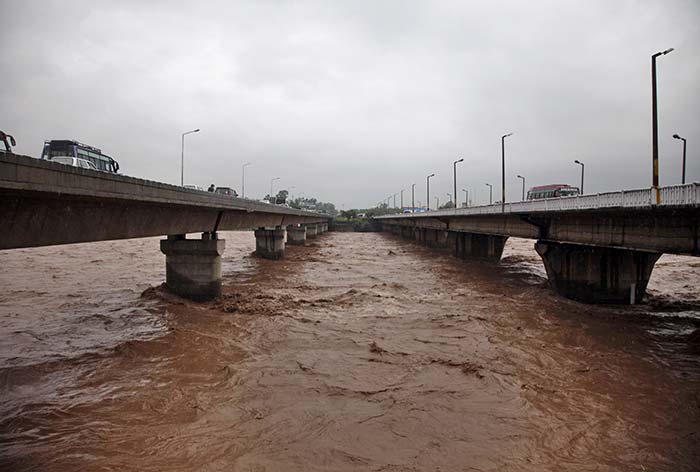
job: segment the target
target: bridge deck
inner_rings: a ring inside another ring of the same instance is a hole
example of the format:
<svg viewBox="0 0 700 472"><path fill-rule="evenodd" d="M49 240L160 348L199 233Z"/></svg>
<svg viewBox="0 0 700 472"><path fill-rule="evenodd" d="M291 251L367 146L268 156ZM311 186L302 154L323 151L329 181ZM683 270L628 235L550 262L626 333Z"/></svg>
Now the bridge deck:
<svg viewBox="0 0 700 472"><path fill-rule="evenodd" d="M411 218L432 217L507 214L522 214L587 210L620 209L635 209L639 210L665 207L700 208L700 183L690 183L690 184L669 186L660 188L661 203L654 204L654 191L650 188L565 197L515 202L508 202L504 205L498 204L486 205L464 208L436 210L407 214L387 215L377 218Z"/></svg>
<svg viewBox="0 0 700 472"><path fill-rule="evenodd" d="M257 227L293 224L309 224L328 221L328 215L190 189L163 183L79 168L19 155L0 153L0 249L4 249L103 240L213 231L215 227L220 230L252 229Z"/></svg>

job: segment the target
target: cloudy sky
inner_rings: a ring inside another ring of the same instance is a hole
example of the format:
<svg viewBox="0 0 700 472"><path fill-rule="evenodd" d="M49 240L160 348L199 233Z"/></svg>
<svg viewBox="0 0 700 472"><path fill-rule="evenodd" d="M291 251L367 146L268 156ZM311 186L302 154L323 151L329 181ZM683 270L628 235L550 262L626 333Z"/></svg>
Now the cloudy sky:
<svg viewBox="0 0 700 472"><path fill-rule="evenodd" d="M435 172L430 191L444 202L452 187L452 161L464 157L458 168L459 188L472 188L476 203L488 201L487 181L500 193L500 135L515 132L507 141L507 200L520 199L519 173L526 176L528 186L559 182L577 185L581 169L572 162L577 158L586 163L586 193L650 186L651 174L650 55L671 46L676 50L658 60L661 184L680 183L682 143L670 137L676 132L689 139L687 179L700 182L700 1L670 1L377 1L213 1L209 2L0 0L3 22L0 32L0 128L17 137L16 153L39 156L44 139L76 139L102 149L119 161L124 174L179 184L181 132L200 127L202 132L186 137L185 183L241 187L241 165L247 161L246 194L260 198L269 191L271 177L282 177L276 188L295 186L291 194L317 197L345 208L371 206L391 194L416 183L416 199L425 202L425 175Z"/></svg>

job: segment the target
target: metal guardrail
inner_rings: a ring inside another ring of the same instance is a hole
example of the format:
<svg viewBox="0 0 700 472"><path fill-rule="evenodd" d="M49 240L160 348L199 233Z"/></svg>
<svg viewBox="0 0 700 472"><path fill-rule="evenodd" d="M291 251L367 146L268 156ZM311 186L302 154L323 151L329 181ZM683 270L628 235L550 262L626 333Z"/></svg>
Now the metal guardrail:
<svg viewBox="0 0 700 472"><path fill-rule="evenodd" d="M385 215L377 218L403 218L482 215L493 214L554 212L619 208L633 208L640 209L658 207L683 206L700 207L700 183L689 184L660 187L660 204L654 204L655 196L652 188L584 195L514 202L509 202L504 205L496 204L464 208L437 210L407 214Z"/></svg>

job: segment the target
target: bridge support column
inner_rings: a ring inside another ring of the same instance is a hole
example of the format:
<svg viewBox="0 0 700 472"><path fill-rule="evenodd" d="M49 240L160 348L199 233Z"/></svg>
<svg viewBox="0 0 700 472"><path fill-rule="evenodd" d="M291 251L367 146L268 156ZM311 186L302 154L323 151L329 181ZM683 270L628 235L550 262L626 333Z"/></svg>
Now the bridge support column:
<svg viewBox="0 0 700 472"><path fill-rule="evenodd" d="M306 227L302 226L289 226L287 229L287 244L293 245L297 245L301 246L305 245L307 231Z"/></svg>
<svg viewBox="0 0 700 472"><path fill-rule="evenodd" d="M414 239L415 237L415 231L414 227L406 226L402 226L401 229L401 236L406 239Z"/></svg>
<svg viewBox="0 0 700 472"><path fill-rule="evenodd" d="M429 228L425 228L423 234L424 239L422 242L430 247L437 248L443 248L447 247L446 231L442 230Z"/></svg>
<svg viewBox="0 0 700 472"><path fill-rule="evenodd" d="M221 259L225 246L225 240L216 239L216 233L204 233L201 240L191 239L186 239L184 235L168 236L168 239L159 241L161 250L166 256L166 285L169 290L178 295L197 301L205 301L220 297L222 281L221 272Z"/></svg>
<svg viewBox="0 0 700 472"><path fill-rule="evenodd" d="M506 236L480 234L476 233L452 232L451 230L448 234L448 245L453 251L456 257L466 260L485 260L495 262L500 261L508 237Z"/></svg>
<svg viewBox="0 0 700 472"><path fill-rule="evenodd" d="M266 259L277 260L283 258L285 246L284 242L285 234L285 228L278 227L274 229L258 228L260 229L255 230L256 244L256 254Z"/></svg>
<svg viewBox="0 0 700 472"><path fill-rule="evenodd" d="M306 227L306 235L307 239L313 239L317 237L318 231L318 226L315 224L307 224Z"/></svg>
<svg viewBox="0 0 700 472"><path fill-rule="evenodd" d="M630 304L639 303L644 296L649 279L655 263L662 254L658 253L541 241L537 241L535 248L543 260L550 284L555 291L568 298L588 303L607 303Z"/></svg>

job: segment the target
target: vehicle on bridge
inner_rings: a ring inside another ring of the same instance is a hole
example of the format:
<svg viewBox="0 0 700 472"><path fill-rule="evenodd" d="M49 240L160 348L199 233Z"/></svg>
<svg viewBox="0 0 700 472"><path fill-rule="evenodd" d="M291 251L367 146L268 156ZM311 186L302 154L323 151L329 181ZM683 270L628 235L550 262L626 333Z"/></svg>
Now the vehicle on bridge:
<svg viewBox="0 0 700 472"><path fill-rule="evenodd" d="M187 184L182 187L184 188L201 191L205 191L204 190L201 186L191 184Z"/></svg>
<svg viewBox="0 0 700 472"><path fill-rule="evenodd" d="M15 138L11 135L4 132L0 130L0 140L4 145L5 149L0 149L0 152L12 153L12 146L16 146L16 142Z"/></svg>
<svg viewBox="0 0 700 472"><path fill-rule="evenodd" d="M66 156L57 156L50 160L53 162L55 162L76 167L92 170L98 170L93 163L84 159L74 157Z"/></svg>
<svg viewBox="0 0 700 472"><path fill-rule="evenodd" d="M237 192L233 189L229 187L216 187L215 192L215 193L225 195L232 197L236 197L238 196Z"/></svg>
<svg viewBox="0 0 700 472"><path fill-rule="evenodd" d="M56 160L53 158L64 156L76 158L87 161L93 164L96 170L113 173L117 173L119 169L119 165L116 160L102 153L100 149L72 140L52 140L44 142L44 147L42 153L42 159L49 160Z"/></svg>
<svg viewBox="0 0 700 472"><path fill-rule="evenodd" d="M574 187L567 184L551 184L547 185L534 187L529 190L527 196L527 200L535 200L539 199L563 197L579 195L580 191L578 187Z"/></svg>

